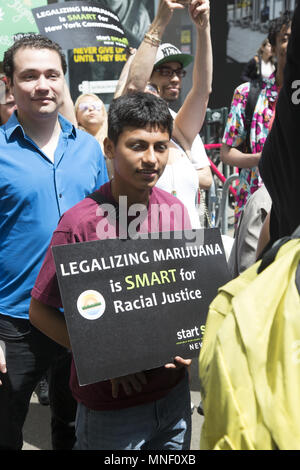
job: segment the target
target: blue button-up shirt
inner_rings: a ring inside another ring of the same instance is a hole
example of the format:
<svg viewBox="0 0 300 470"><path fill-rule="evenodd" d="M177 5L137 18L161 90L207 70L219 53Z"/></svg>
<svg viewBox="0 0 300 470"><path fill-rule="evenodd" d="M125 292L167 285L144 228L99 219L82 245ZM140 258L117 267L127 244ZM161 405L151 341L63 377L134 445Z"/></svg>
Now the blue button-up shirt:
<svg viewBox="0 0 300 470"><path fill-rule="evenodd" d="M99 144L91 135L77 129L59 114L61 131L53 163L24 132L15 114L13 114L7 123L0 128L0 314L27 319L30 300L30 293L38 273L52 235L62 214L108 180L105 161Z"/></svg>

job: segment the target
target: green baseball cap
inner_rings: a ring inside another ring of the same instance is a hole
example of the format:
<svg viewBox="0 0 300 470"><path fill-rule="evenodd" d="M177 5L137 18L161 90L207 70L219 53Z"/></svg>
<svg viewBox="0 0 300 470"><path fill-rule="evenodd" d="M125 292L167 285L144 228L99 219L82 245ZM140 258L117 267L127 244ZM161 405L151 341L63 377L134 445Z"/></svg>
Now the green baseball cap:
<svg viewBox="0 0 300 470"><path fill-rule="evenodd" d="M189 54L185 54L180 51L177 47L169 43L164 43L159 46L154 65L154 69L161 65L168 62L177 62L181 63L183 68L189 65L193 60L193 56Z"/></svg>

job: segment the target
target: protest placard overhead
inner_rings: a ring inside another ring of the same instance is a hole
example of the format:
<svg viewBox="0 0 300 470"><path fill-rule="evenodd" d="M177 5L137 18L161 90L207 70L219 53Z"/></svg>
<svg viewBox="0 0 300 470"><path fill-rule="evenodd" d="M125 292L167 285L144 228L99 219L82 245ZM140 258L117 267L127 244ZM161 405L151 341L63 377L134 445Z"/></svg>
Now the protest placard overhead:
<svg viewBox="0 0 300 470"><path fill-rule="evenodd" d="M128 41L126 37L118 16L106 7L102 7L101 4L95 2L73 1L75 2L59 3L52 4L45 7L35 8L32 11L40 33L48 37L52 40L60 44L63 49L86 48L90 46L116 46L124 48L128 45Z"/></svg>

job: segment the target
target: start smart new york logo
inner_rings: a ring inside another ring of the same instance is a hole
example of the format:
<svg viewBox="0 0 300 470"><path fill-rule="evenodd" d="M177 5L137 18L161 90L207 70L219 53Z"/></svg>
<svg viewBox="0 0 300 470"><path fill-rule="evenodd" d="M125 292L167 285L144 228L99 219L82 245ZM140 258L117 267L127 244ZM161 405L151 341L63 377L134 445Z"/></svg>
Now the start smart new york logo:
<svg viewBox="0 0 300 470"><path fill-rule="evenodd" d="M91 320L95 320L99 318L104 314L106 307L106 303L104 297L98 291L92 290L89 290L82 292L78 298L77 303L77 308L80 315L86 319Z"/></svg>

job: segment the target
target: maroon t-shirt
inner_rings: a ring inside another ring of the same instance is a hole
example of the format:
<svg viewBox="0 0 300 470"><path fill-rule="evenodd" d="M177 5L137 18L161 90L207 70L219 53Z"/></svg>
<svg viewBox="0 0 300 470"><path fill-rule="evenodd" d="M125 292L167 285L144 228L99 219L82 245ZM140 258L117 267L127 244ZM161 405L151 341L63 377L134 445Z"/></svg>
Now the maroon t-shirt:
<svg viewBox="0 0 300 470"><path fill-rule="evenodd" d="M51 246L110 238L116 238L118 234L118 227L102 223L107 221L106 214L100 211L97 203L90 198L86 198L65 213L61 219L57 228L54 233L44 261L32 292L32 297L45 304L57 308L63 307L61 300ZM110 380L88 385L80 386L78 382L74 361L72 361L70 383L71 390L76 400L92 410L106 410L126 408L154 401L163 397L183 378L184 369L166 369L162 367L145 372L147 384L143 386L141 392L132 392L131 396L126 395L120 386L118 398L112 398L112 389ZM144 223L140 229L142 233L164 231L169 227L171 231L191 228L189 217L185 208L179 200L168 193L157 188L153 188L149 200L147 216ZM108 201L114 202L110 187L110 181L98 190ZM100 231L106 226L105 233ZM170 214L170 207L175 208Z"/></svg>

